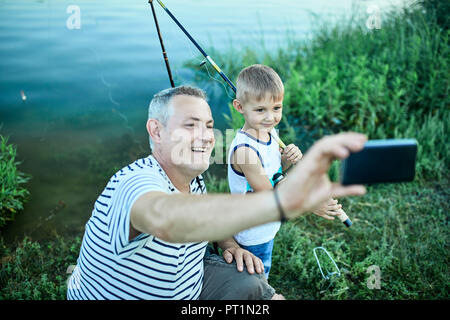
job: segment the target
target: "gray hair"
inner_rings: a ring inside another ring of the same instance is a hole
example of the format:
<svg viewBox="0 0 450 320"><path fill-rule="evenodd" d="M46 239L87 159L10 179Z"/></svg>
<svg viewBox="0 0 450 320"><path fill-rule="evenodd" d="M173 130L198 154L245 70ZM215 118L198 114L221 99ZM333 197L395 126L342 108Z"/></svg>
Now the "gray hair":
<svg viewBox="0 0 450 320"><path fill-rule="evenodd" d="M205 92L201 89L190 86L185 85L172 88L166 89L159 92L154 95L149 105L148 114L148 119L155 119L159 121L165 126L171 115L169 111L169 105L173 97L180 95L185 95L197 97L201 98L207 101L207 97ZM150 136L149 137L150 148L153 149L153 143Z"/></svg>

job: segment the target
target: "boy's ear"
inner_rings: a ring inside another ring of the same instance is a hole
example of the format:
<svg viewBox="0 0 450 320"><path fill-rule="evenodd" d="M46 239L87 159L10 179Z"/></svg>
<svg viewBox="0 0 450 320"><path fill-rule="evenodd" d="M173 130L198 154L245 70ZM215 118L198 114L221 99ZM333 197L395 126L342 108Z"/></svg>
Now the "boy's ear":
<svg viewBox="0 0 450 320"><path fill-rule="evenodd" d="M154 143L159 143L161 140L161 124L158 120L154 119L148 119L147 123L146 124L147 131L149 135Z"/></svg>
<svg viewBox="0 0 450 320"><path fill-rule="evenodd" d="M233 100L233 105L234 109L238 111L238 112L242 114L243 113L243 109L242 105L240 101L236 99Z"/></svg>

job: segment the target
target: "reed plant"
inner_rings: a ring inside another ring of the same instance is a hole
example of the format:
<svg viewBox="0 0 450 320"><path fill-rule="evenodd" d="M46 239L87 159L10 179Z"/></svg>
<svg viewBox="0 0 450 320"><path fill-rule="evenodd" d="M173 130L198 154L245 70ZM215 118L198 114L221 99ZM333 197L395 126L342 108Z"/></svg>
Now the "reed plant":
<svg viewBox="0 0 450 320"><path fill-rule="evenodd" d="M30 179L30 176L20 171L18 167L21 163L16 159L17 154L16 147L13 145L8 143L8 139L0 134L0 205L0 227L2 227L9 221L13 220L16 213L23 209L24 202L28 199L29 193L25 186L26 182Z"/></svg>

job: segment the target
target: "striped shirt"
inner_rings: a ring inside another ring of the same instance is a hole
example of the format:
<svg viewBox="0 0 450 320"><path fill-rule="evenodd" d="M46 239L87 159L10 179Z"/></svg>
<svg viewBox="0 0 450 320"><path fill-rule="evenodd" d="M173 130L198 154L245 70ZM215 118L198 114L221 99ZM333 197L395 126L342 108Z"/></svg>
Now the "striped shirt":
<svg viewBox="0 0 450 320"><path fill-rule="evenodd" d="M130 211L135 201L142 195L150 191L170 193L179 193L153 156L138 160L117 172L109 181L106 187L96 201L90 218L87 222L77 264L68 282L67 299L88 299L198 299L202 288L203 276L203 259L207 242L195 243L168 243L150 234L141 234L129 242ZM190 183L190 191L194 194L207 193L203 180L200 175Z"/></svg>

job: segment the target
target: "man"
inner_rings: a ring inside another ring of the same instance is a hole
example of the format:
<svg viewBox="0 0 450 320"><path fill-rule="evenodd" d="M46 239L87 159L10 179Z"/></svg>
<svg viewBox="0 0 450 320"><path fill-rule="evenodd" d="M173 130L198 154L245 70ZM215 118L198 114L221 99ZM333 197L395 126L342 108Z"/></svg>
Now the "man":
<svg viewBox="0 0 450 320"><path fill-rule="evenodd" d="M231 195L227 194L203 195L205 188L201 174L208 168L210 155L214 146L213 119L203 91L191 87L184 86L165 90L155 95L149 106L149 118L146 124L153 153L149 157L135 161L115 174L95 203L92 215L88 222L76 267L69 281L67 299L263 299L280 298L264 279L262 261L237 245L232 238L236 232L283 218L293 218L312 210L329 198L365 194L365 189L361 186L344 187L338 184L331 184L327 177L327 171L333 159L347 157L350 151L360 150L367 139L364 135L349 133L328 137L315 144L297 167L292 169L288 178L274 190L245 195ZM217 241L223 250L225 261L216 255L205 253L207 241Z"/></svg>

